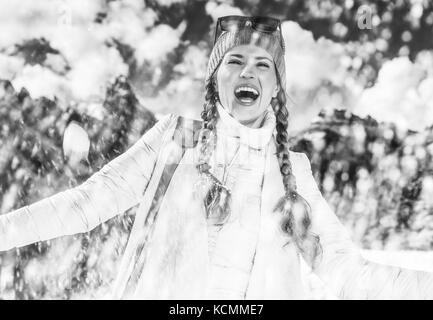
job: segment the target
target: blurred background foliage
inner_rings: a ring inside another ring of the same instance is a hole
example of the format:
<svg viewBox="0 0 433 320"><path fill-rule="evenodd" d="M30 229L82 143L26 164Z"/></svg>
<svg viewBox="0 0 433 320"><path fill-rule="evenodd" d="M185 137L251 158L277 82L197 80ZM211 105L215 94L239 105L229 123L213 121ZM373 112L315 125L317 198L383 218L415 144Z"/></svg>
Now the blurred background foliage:
<svg viewBox="0 0 433 320"><path fill-rule="evenodd" d="M190 0L100 1L98 5L47 0L46 5L23 4L41 15L13 16L1 23L9 26L7 37L0 42L0 183L0 214L5 213L80 184L109 161L126 150L167 111L198 118L203 101L203 79L213 39L215 17L227 14L271 15L286 21L283 30L288 49L287 55L289 91L296 102L292 110L292 149L306 153L311 161L315 177L323 194L358 244L367 249L398 250L433 250L433 164L433 118L427 113L433 102L433 5L431 1L416 0L386 1L322 1L272 0L194 1ZM0 254L0 299L105 298L113 280L134 219L134 208L123 215L116 217L87 234L77 235L39 243ZM26 33L20 31L25 21L38 27ZM43 24L39 21L44 14L53 21ZM52 17L44 9L50 6L55 8ZM328 67L318 71L319 65L310 65L314 62ZM60 28L59 35L49 32L54 28ZM300 61L303 68L296 70L294 65ZM309 56L303 61L296 54ZM388 91L386 100L381 94Z"/></svg>

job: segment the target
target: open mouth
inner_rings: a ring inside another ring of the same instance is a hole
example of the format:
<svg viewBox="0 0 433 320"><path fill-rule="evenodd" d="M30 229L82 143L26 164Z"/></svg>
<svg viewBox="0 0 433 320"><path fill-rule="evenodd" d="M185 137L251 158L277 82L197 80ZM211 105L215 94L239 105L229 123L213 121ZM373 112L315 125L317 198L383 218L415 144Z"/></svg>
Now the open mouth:
<svg viewBox="0 0 433 320"><path fill-rule="evenodd" d="M249 105L253 104L258 98L260 94L258 90L252 86L242 85L235 89L234 94L238 101L240 101L242 104Z"/></svg>

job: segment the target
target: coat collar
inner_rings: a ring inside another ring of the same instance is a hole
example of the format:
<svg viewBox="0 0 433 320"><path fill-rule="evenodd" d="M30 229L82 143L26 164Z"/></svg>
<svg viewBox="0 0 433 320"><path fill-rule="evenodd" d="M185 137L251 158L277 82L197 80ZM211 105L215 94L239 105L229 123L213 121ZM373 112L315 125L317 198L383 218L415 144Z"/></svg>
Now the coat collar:
<svg viewBox="0 0 433 320"><path fill-rule="evenodd" d="M218 100L217 105L219 116L216 126L218 133L226 136L240 138L241 142L248 144L251 147L258 149L264 148L270 141L276 126L276 119L271 105L269 105L265 112L264 124L259 128L250 128L240 123L228 113Z"/></svg>

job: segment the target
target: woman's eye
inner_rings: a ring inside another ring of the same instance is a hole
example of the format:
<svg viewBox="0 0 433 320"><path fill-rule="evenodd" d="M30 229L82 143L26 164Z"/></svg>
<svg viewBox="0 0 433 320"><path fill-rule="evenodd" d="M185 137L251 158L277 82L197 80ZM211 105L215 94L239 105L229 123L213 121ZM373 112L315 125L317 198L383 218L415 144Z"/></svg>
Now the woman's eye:
<svg viewBox="0 0 433 320"><path fill-rule="evenodd" d="M263 66L269 68L269 65L265 63L259 63L258 66Z"/></svg>
<svg viewBox="0 0 433 320"><path fill-rule="evenodd" d="M237 64L241 64L241 62L237 60L232 60L228 62L229 64L233 63Z"/></svg>

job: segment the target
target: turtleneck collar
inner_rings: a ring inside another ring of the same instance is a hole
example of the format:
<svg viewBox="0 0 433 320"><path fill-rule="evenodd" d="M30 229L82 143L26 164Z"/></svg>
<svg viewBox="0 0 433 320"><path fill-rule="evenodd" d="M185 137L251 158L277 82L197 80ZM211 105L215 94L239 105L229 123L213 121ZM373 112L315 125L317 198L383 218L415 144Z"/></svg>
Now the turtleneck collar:
<svg viewBox="0 0 433 320"><path fill-rule="evenodd" d="M248 144L249 146L257 149L261 149L269 143L276 125L276 119L271 105L270 104L266 110L262 125L260 128L251 128L244 125L230 115L218 100L217 102L217 109L220 117L217 122L216 127L219 135L221 134L226 136L239 137L241 142Z"/></svg>

